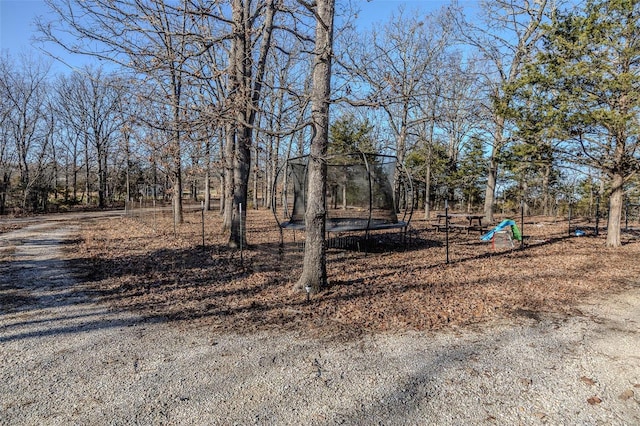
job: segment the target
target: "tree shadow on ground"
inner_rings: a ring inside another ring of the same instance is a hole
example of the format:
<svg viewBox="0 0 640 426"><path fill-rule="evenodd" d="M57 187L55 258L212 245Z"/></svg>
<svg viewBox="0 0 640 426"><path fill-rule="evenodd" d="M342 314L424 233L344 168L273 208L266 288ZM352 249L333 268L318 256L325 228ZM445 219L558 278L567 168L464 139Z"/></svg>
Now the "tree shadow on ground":
<svg viewBox="0 0 640 426"><path fill-rule="evenodd" d="M342 269L342 275L336 278L330 277L330 287L306 301L304 293L292 293L291 286L298 274L297 266L301 263L302 253L293 242L282 253L277 243L253 244L240 258L239 252L225 247L209 247L202 249L158 250L137 255L125 255L109 259L90 259L94 269L83 280L89 286L92 297L122 309L138 312L149 318L162 318L168 321L194 321L206 324L213 329L243 333L263 329L298 330L345 333L351 335L380 328L371 310L379 310L382 316L387 315L410 328L439 328L453 321L458 323L477 322L484 315L468 316L463 312L459 318L446 318L439 314L418 321L411 319L412 302L400 299L426 294L429 298L439 300L438 310L447 311L447 298L454 285L444 286L411 276L427 277L430 270L442 273L448 268L463 267L468 263L496 258L527 259L527 250L481 253L454 259L447 266L443 259L434 257L418 265L389 263L383 259L390 251L388 246L378 252L346 254L336 251L330 257L331 268ZM416 256L431 249L442 250L442 243L417 236L412 246L394 254L399 257L412 250ZM511 271L500 271L491 278L482 277L465 281L459 288L482 288L495 280L499 282L509 278ZM564 236L549 239L526 247L551 246L568 239ZM75 259L75 270L89 264L89 259ZM513 310L524 309L534 312L536 308L515 306ZM349 274L352 267L357 273ZM461 302L456 298L452 304Z"/></svg>
<svg viewBox="0 0 640 426"><path fill-rule="evenodd" d="M290 290L299 274L303 254L298 243L287 241L283 251L277 242L265 242L252 245L242 253L222 245L145 250L145 239L136 242L138 249L115 252L100 239L101 251L78 252L66 265L73 270L75 278L67 291L71 294L81 292L86 298L70 297L60 302L72 305L85 304L87 309L97 303L113 314L133 312L141 321L200 324L213 331L251 333L260 330L285 330L308 335L354 337L366 332L392 330L425 329L434 330L454 324L466 324L486 320L499 312L538 312L542 305L537 295L527 302L527 292L513 286L513 267L499 269L496 273L474 276L473 270L491 262L512 262L516 265L529 265L535 258L534 250L560 245L569 239L568 235L556 236L529 244L524 248L501 252L487 252L484 243L459 237L455 242L460 252L446 265L444 259L444 243L425 232L414 232L408 245L398 244L399 240L391 238L391 244L366 252L331 249L329 255L330 287L306 300L306 294ZM58 333L73 332L104 327L122 327L124 323L117 319L104 320L78 311L76 319L87 319L82 327L64 325L70 318L60 313L58 327L54 319L47 325L52 331L16 332L10 336L33 337ZM28 325L32 318L17 318L9 327L13 330ZM547 297L554 303L561 304L572 298L574 293ZM535 278L543 281L557 279L558 271L544 275L538 271ZM562 278L579 279L577 271Z"/></svg>

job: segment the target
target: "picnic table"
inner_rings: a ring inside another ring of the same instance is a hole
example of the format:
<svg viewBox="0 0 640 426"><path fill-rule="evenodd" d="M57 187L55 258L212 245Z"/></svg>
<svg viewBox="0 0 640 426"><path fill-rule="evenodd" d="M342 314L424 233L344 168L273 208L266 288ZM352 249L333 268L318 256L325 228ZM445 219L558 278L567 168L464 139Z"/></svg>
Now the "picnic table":
<svg viewBox="0 0 640 426"><path fill-rule="evenodd" d="M480 214L456 213L449 213L448 215L444 214L436 214L437 222L431 225L439 232L445 230L447 226L446 218L448 217L449 221L448 225L449 229L465 230L468 235L470 231L474 230L483 233L485 229L482 224L482 218L485 216ZM457 222L451 223L452 219L462 221L462 223ZM466 222L461 220L465 218Z"/></svg>

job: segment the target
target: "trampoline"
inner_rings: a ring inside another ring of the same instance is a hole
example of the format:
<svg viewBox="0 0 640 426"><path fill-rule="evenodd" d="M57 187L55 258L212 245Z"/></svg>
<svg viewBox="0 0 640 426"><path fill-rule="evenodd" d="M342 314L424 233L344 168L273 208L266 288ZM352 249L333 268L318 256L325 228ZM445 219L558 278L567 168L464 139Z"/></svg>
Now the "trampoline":
<svg viewBox="0 0 640 426"><path fill-rule="evenodd" d="M394 229L406 231L413 213L413 190L411 178L405 167L397 161L396 156L362 153L332 155L327 158L326 216L326 232L336 233L362 231L368 233L373 230ZM281 230L305 230L304 220L308 182L308 169L309 155L289 159L278 172L275 178L272 204L274 216Z"/></svg>

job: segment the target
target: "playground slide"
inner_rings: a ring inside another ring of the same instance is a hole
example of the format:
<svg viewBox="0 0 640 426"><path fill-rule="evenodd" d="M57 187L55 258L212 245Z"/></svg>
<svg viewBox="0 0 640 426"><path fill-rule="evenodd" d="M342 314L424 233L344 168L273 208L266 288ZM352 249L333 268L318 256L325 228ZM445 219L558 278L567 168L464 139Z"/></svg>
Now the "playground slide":
<svg viewBox="0 0 640 426"><path fill-rule="evenodd" d="M509 219L505 219L496 226L496 227L480 237L481 240L486 241L491 241L495 233L504 229L510 227L515 240L521 241L522 239L521 233L514 220Z"/></svg>

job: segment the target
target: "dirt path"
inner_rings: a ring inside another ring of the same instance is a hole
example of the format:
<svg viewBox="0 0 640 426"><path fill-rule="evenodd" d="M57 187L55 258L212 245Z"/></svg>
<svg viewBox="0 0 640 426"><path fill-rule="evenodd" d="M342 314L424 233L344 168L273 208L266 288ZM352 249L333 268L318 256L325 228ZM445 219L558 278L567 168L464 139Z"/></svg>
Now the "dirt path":
<svg viewBox="0 0 640 426"><path fill-rule="evenodd" d="M149 322L127 311L114 311L105 305L96 303L65 269L62 246L74 237L75 223L55 221L37 224L0 236L0 424L318 424L416 424L592 424L623 425L640 424L640 287L631 287L627 292L583 306L583 315L573 317L545 316L439 333L370 334L356 341L320 340L265 332L247 336L214 333L185 324Z"/></svg>

